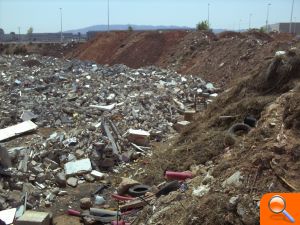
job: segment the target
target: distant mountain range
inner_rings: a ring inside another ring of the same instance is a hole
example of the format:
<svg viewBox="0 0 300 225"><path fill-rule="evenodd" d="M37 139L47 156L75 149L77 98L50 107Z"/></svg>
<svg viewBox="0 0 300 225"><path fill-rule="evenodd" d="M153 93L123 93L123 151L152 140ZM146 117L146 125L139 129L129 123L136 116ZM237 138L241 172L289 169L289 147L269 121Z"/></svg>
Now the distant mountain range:
<svg viewBox="0 0 300 225"><path fill-rule="evenodd" d="M142 30L140 31L149 30L193 30L196 28L193 28L185 26L164 26L140 25L130 25L133 29L134 30ZM65 33L69 33L78 34L79 31L82 35L86 35L87 32L92 31L107 31L107 25L93 25L95 26L90 26L88 27L70 30L64 31ZM110 25L110 30L115 31L117 31L128 30L129 25ZM214 34L215 33L219 33L227 30L223 29L213 29Z"/></svg>
<svg viewBox="0 0 300 225"><path fill-rule="evenodd" d="M143 25L130 25L133 29L134 30L181 30L192 29L192 28L184 26L161 26ZM79 31L81 34L85 34L90 31L107 31L107 25L93 25L95 26L91 26L83 28L65 31L64 32L68 33L72 33L77 34ZM124 30L128 30L129 25L110 25L110 30L119 31Z"/></svg>

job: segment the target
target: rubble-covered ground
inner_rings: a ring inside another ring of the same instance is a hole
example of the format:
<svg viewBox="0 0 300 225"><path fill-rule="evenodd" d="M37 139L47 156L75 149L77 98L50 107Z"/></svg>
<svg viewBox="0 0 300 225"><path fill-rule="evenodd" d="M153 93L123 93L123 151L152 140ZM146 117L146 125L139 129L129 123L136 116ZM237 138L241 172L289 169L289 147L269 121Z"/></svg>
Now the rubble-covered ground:
<svg viewBox="0 0 300 225"><path fill-rule="evenodd" d="M94 63L37 56L14 56L4 55L0 57L1 84L1 110L0 139L5 135L3 129L27 120L26 125L38 125L33 131L2 140L1 145L7 149L12 161L11 169L1 168L0 204L1 210L22 205L25 197L28 209L47 211L54 213L54 224L93 224L97 218L89 216L84 210L92 207L117 210L118 206L111 194L116 192L120 194L139 182L150 187L145 199L121 201L119 206L124 209L129 205L136 209L121 217L132 224L242 224L259 224L259 203L263 194L269 192L299 192L300 187L299 178L299 135L300 63L299 42L294 41L289 43L285 41L273 43L272 48L266 47L269 36L263 36L264 44L257 43L263 51L258 62L253 51L243 58L244 51L237 53L240 57L230 55L225 65L234 69L241 79L233 81L227 90L222 92L211 83L207 83L198 76L183 76L172 71L150 67L139 69L130 69L123 65L103 66ZM166 171L188 171L189 178L171 191L161 195L157 195L166 182ZM247 127L248 133L232 132L232 125L238 123L243 125L244 119L249 116L257 122L254 127ZM71 208L82 211L81 217L64 216L66 210ZM238 34L224 34L227 42L235 43ZM242 43L251 48L253 41L243 37ZM223 70L216 60L210 66ZM103 192L99 191L100 186L106 188ZM5 156L0 155L3 164ZM199 112L195 118L194 110ZM240 66L248 64L246 68Z"/></svg>
<svg viewBox="0 0 300 225"><path fill-rule="evenodd" d="M153 201L153 205L146 207L139 215L138 224L250 224L259 224L259 205L262 194L270 192L300 192L299 173L300 166L299 159L299 118L300 53L298 48L293 47L290 51L266 61L262 70L253 75L244 78L222 94L205 112L200 114L196 122L187 129L176 139L171 143L157 151L148 163L142 176L136 176L135 179L142 179L149 184L162 182L164 178L156 175L167 169L182 171L189 170L196 174L194 178L186 182L189 189L184 192L177 191ZM243 133L232 136L228 129L235 123L242 123L245 117L250 115L257 120L256 126L247 134Z"/></svg>
<svg viewBox="0 0 300 225"><path fill-rule="evenodd" d="M110 67L74 60L66 60L35 55L25 56L1 55L0 60L0 76L1 96L0 101L1 113L0 130L1 146L7 149L12 162L11 168L6 169L4 164L5 156L0 156L2 161L0 184L0 210L21 206L26 195L28 208L38 210L42 209L53 212L55 216L70 208L80 209L79 200L83 197L90 197L99 184L110 184L123 168L130 162L143 156L152 154L152 143L165 141L176 134L176 123L183 121L183 112L190 110L201 110L217 96L215 92L219 90L199 77L189 76L183 76L172 71L151 67L139 69L131 69L123 65L117 65ZM21 128L16 128L11 138L3 138L8 131L4 129L20 123L32 126L37 125L31 132L17 135ZM133 131L149 134L146 139L136 140Z"/></svg>

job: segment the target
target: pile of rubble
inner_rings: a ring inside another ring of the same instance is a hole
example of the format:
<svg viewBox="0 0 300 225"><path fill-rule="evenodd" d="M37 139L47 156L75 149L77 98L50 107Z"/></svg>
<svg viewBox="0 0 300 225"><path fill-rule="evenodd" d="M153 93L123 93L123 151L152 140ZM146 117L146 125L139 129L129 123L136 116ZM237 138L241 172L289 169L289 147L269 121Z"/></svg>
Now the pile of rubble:
<svg viewBox="0 0 300 225"><path fill-rule="evenodd" d="M69 194L63 189L69 186L75 187L79 184L107 179L109 171L113 170L114 166L131 161L142 155L151 154L151 141L163 141L180 131L194 120L194 114L207 106L217 95L218 89L198 77L180 75L175 72L151 67L140 69L131 69L123 65L117 65L110 67L74 60L70 61L49 57L33 56L0 56L0 86L1 106L0 137L1 144L0 155L0 210L18 207L17 215L21 215L25 208L37 209L42 205L50 208L57 196L63 196Z"/></svg>

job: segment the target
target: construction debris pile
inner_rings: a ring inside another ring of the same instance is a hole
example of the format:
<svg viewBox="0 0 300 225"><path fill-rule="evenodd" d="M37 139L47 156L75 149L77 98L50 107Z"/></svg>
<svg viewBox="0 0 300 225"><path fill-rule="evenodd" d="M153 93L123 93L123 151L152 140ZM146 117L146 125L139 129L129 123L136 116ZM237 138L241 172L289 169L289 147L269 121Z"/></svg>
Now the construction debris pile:
<svg viewBox="0 0 300 225"><path fill-rule="evenodd" d="M0 133L1 148L0 153L0 210L11 208L17 208L16 214L20 217L25 209L39 209L39 207L51 207L56 198L67 195L66 187L75 187L86 182L105 180L116 165L134 160L142 155L151 154L151 141L164 141L192 122L196 112L206 107L217 95L218 90L212 83L207 83L198 77L188 76L183 77L175 72L151 67L140 69L131 69L123 65L117 65L110 67L74 60L70 61L50 57L32 56L8 56L0 56L0 106L1 110Z"/></svg>
<svg viewBox="0 0 300 225"><path fill-rule="evenodd" d="M254 225L259 224L260 209L262 196L267 193L299 192L300 188L299 175L300 163L299 158L300 104L300 53L298 48L293 47L288 51L276 51L271 59L265 60L263 67L254 74L242 79L229 89L221 94L196 121L175 140L167 147L152 157L151 163L147 169L148 177L153 180L168 167L183 171L189 170L194 174L193 178L186 181L188 189L184 193L176 191L155 201L151 206L146 206L139 216L138 224L183 224L196 225L200 224L239 225Z"/></svg>

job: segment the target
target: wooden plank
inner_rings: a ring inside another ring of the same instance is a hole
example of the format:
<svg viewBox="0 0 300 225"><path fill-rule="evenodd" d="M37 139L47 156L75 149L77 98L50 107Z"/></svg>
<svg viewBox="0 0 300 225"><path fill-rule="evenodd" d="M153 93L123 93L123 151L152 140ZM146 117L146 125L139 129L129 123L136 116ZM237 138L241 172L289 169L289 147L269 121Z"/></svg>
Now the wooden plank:
<svg viewBox="0 0 300 225"><path fill-rule="evenodd" d="M120 154L119 155L119 150L116 143L114 138L111 132L105 119L103 117L102 122L103 128L105 133L109 139L112 145L113 153L118 156L121 161L122 158Z"/></svg>

